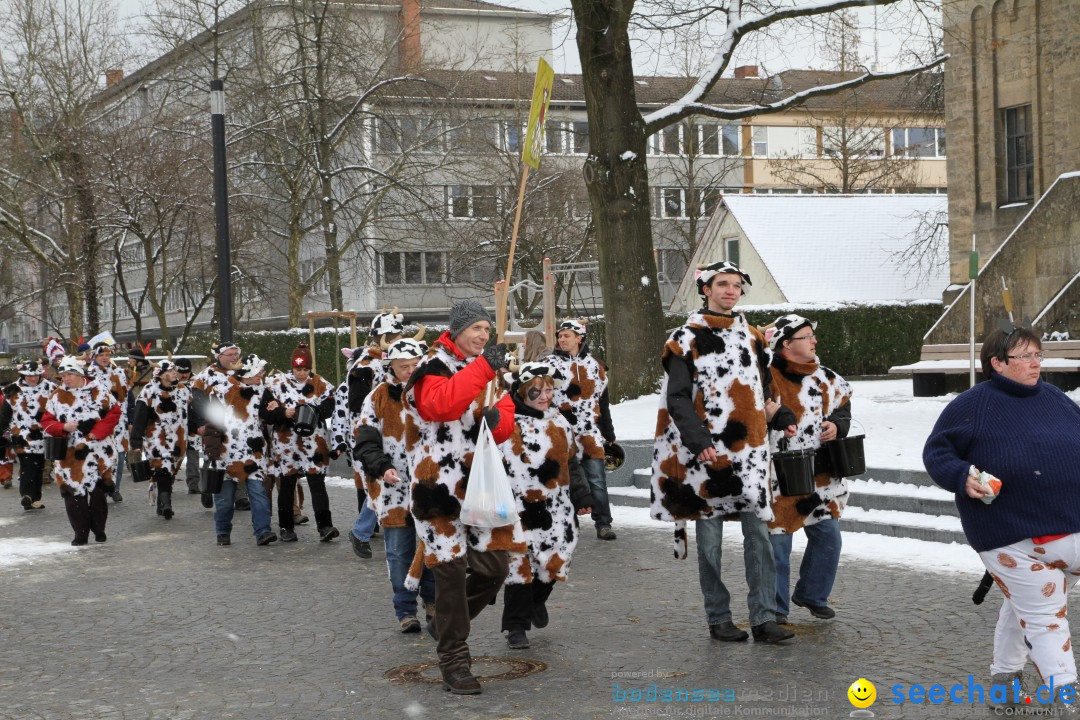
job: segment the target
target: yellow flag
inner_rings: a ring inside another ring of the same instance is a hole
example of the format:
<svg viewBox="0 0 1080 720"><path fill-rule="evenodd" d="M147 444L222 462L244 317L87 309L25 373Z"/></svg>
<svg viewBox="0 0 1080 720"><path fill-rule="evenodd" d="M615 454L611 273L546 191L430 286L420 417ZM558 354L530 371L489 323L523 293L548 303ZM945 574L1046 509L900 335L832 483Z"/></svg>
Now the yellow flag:
<svg viewBox="0 0 1080 720"><path fill-rule="evenodd" d="M552 92L554 77L554 72L552 68L544 59L539 58L531 104L526 140L523 149L523 162L534 169L538 169L543 148L544 140L544 129L547 111Z"/></svg>

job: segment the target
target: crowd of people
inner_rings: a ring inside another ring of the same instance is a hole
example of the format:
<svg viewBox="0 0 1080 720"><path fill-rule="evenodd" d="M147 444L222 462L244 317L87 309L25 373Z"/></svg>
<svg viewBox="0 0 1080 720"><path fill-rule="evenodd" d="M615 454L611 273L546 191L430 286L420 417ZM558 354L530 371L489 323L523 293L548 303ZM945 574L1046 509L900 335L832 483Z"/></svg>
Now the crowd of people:
<svg viewBox="0 0 1080 720"><path fill-rule="evenodd" d="M566 579L580 535L580 519L590 514L599 540L615 540L605 472L624 457L611 422L605 365L590 353L585 323L571 319L558 324L554 349L539 332L530 333L514 354L492 338L492 320L481 303L465 299L451 308L448 327L431 345L405 335L404 317L394 309L373 319L368 346L347 350L346 378L335 388L315 372L309 347L298 344L288 371L267 376L267 362L227 342L213 347L214 361L196 376L186 358L148 363L137 348L125 369L112 362L113 340L105 333L69 356L51 342L52 356L18 364L19 380L5 388L0 425L18 458L20 502L26 513L41 511L43 478L50 465L78 545L106 541L107 501L119 502L123 467L157 487L157 515L172 518L171 494L186 463L185 484L213 513L217 545L231 545L234 510L249 509L256 545L298 541L296 527L306 521L299 499L306 482L320 542L338 538L324 481L330 462L341 455L350 458L357 492L357 517L348 535L357 556L370 559L372 534L384 532L391 605L401 633L429 632L435 640L444 687L456 694L480 694L468 646L472 620L504 590L501 625L511 649L529 648L528 632L548 626L547 603L558 582ZM728 261L701 267L696 283L704 305L666 340L651 475L651 516L674 523L675 557L688 555L687 521L695 521L698 574L709 635L717 641L777 644L793 639L788 619L793 604L824 620L837 615L829 603L842 549L839 524L848 496L848 485L828 448L849 433L852 387L817 358L816 322L796 314L783 315L765 330L752 326L736 308L752 283L747 273ZM1069 640L1065 596L1080 574L1080 515L1061 480L1072 477L1069 450L1080 426L1077 405L1040 379L1041 342L1027 329L992 332L982 349L984 381L949 404L926 444L925 462L935 482L956 493L964 529L1005 598L997 626L992 674L995 682L1021 682L1027 659L1060 686L1073 686L1077 677ZM518 510L497 527L467 525L461 515L483 432L496 444ZM739 521L742 533L750 633L734 623L722 570L723 521ZM775 466L781 454L808 458L808 485L796 492L781 491ZM791 536L802 529L808 540L793 588L790 575ZM278 531L271 528L276 490Z"/></svg>

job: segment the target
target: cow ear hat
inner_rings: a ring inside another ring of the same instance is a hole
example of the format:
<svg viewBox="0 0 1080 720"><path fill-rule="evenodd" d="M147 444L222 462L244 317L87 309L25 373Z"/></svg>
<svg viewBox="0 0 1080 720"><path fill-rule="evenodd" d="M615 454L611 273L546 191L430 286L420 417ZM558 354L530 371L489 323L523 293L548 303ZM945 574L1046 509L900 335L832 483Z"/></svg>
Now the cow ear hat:
<svg viewBox="0 0 1080 720"><path fill-rule="evenodd" d="M43 372L41 365L36 360L29 360L17 365L17 373L22 376L40 376Z"/></svg>
<svg viewBox="0 0 1080 720"><path fill-rule="evenodd" d="M248 379L255 377L266 367L267 361L263 360L257 355L252 353L244 356L236 373L237 377Z"/></svg>
<svg viewBox="0 0 1080 720"><path fill-rule="evenodd" d="M776 351L782 341L791 339L800 330L805 327L809 327L813 330L816 330L817 322L811 321L806 318L796 314L788 314L777 319L774 324L774 330L769 339L769 345L771 350Z"/></svg>
<svg viewBox="0 0 1080 720"><path fill-rule="evenodd" d="M581 320L575 319L566 319L560 323L556 329L556 333L557 333L563 330L570 330L579 336L584 336L587 334L586 325Z"/></svg>
<svg viewBox="0 0 1080 720"><path fill-rule="evenodd" d="M535 361L522 364L517 370L504 374L504 380L510 387L510 394L516 394L521 387L535 379L547 377L552 379L555 388L558 389L566 386L568 381L566 376L557 367L542 361Z"/></svg>
<svg viewBox="0 0 1080 720"><path fill-rule="evenodd" d="M402 338L391 344L387 350L384 359L384 364L389 365L390 361L422 358L426 351L422 344L416 340L411 338Z"/></svg>
<svg viewBox="0 0 1080 720"><path fill-rule="evenodd" d="M698 266L696 281L698 293L701 297L705 298L704 287L709 284L714 277L719 274L738 274L742 279L745 286L750 286L752 283L749 275L734 264L726 260L720 260L707 265ZM743 294L747 293L744 287Z"/></svg>

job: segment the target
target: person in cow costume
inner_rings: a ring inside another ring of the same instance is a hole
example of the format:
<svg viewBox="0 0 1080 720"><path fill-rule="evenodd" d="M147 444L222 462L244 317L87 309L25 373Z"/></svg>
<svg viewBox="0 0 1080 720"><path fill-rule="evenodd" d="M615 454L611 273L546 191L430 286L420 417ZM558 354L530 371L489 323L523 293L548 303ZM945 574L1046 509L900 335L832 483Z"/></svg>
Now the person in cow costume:
<svg viewBox="0 0 1080 720"><path fill-rule="evenodd" d="M419 434L419 419L404 400L404 388L424 354L424 348L416 339L401 338L389 347L383 363L387 368L384 381L376 386L364 401L355 421L353 459L355 472L365 476L368 498L384 532L387 568L393 592L393 606L401 633L418 633L422 627L417 617L417 595L421 598L430 618L434 609L435 582L432 570L424 568L416 590L406 587L407 577L417 547L415 523L411 514L411 477L407 458L413 450Z"/></svg>
<svg viewBox="0 0 1080 720"><path fill-rule="evenodd" d="M214 519L218 545L227 546L231 544L231 534L237 486L246 484L250 500L252 529L257 545L265 547L279 538L272 531L270 502L264 484L268 468L266 423L271 420L271 414L279 405L266 397L264 381L266 362L252 353L241 358L235 372L227 376L225 382L213 385L206 407L203 439L205 456L214 468L224 468L226 475L221 492L214 495Z"/></svg>
<svg viewBox="0 0 1080 720"><path fill-rule="evenodd" d="M60 361L61 386L53 391L46 402L41 424L47 435L67 438L66 453L54 465L54 475L64 501L69 521L75 534L71 544L77 546L86 545L92 530L96 542L105 542L108 511L106 493L113 489L113 470L116 465L116 446L113 440L113 433L121 415L121 407L108 387L88 379L86 365L76 357L69 356Z"/></svg>
<svg viewBox="0 0 1080 720"><path fill-rule="evenodd" d="M519 521L499 528L466 527L458 518L472 466L481 419L485 419L496 444L508 440L514 428L514 404L506 393L489 409L484 402L485 390L507 363L507 349L505 343L487 347L492 325L487 310L475 300L463 300L452 306L448 330L437 339L406 385L406 399L421 419L417 444L408 461L412 480L412 513L425 548L424 563L434 571L436 586L436 614L431 629L438 639L438 657L444 687L456 694L479 694L482 688L471 672L468 639L472 620L492 601L507 576L510 552L525 552L524 538Z"/></svg>
<svg viewBox="0 0 1080 720"><path fill-rule="evenodd" d="M116 503L122 502L123 498L120 489L128 446L127 427L127 401L132 379L124 370L113 363L113 348L115 341L109 332L103 332L88 341L89 346L86 370L88 380L99 383L111 392L116 402L120 407L120 418L113 433L112 440L116 451L113 478L113 487L108 496Z"/></svg>
<svg viewBox="0 0 1080 720"><path fill-rule="evenodd" d="M507 643L512 650L529 648L527 631L548 625L547 601L557 581L565 581L579 532L577 516L592 512L593 494L579 463L580 448L567 421L554 406L553 397L568 381L561 371L548 362L529 362L505 376L515 408L515 426L510 439L501 445L516 500L518 513L528 547L527 554L512 556L505 585L502 629L507 632Z"/></svg>
<svg viewBox="0 0 1080 720"><path fill-rule="evenodd" d="M779 623L786 624L791 602L808 609L814 617L831 619L836 613L827 603L838 569L842 539L838 521L847 502L848 488L846 480L832 476L821 444L847 435L850 425L852 388L842 377L820 363L816 354L816 323L798 315L790 314L777 318L771 340L773 385L779 401L795 415L794 436L785 431L770 430L770 445L773 452L808 449L820 451L815 465L815 492L804 496L781 496L777 484L773 489L773 520L769 525L777 573L777 618ZM793 533L804 528L807 540L794 593L790 593L790 557Z"/></svg>
<svg viewBox="0 0 1080 720"><path fill-rule="evenodd" d="M42 381L43 367L39 361L30 360L20 364L17 369L20 379L7 387L6 393L12 409L11 432L13 448L18 456L20 468L19 481L19 491L24 511L43 509L42 490L45 463L44 452L44 431L41 425L46 403L53 389L52 384Z"/></svg>
<svg viewBox="0 0 1080 720"><path fill-rule="evenodd" d="M273 468L280 481L277 503L281 542L296 542L293 507L297 484L302 475L307 480L320 541L329 542L340 534L333 524L325 482L326 469L330 461L330 449L326 422L334 413L334 388L312 370L312 356L307 343L300 342L291 356L291 372L278 374L267 384L265 404L276 401L277 407L269 416L274 429L272 448ZM299 409L304 404L315 410L316 416L314 428L300 427L295 424Z"/></svg>
<svg viewBox="0 0 1080 720"><path fill-rule="evenodd" d="M685 521L695 520L699 577L710 635L720 641L744 641L750 636L731 621L730 594L721 579L724 517L738 517L742 528L750 621L755 642L775 643L790 639L794 634L776 623L776 570L767 524L773 517L770 500L770 456L766 425L781 429L793 425L793 415L772 398L768 348L764 336L734 309L751 278L729 261L718 261L702 268L696 284L705 304L667 339L662 356L664 370L653 455L651 485L651 515L656 519L676 522L676 558L686 556Z"/></svg>
<svg viewBox="0 0 1080 720"><path fill-rule="evenodd" d="M135 404L129 441L132 451L139 450L143 459L149 463L150 479L156 486L157 494L156 513L168 520L174 515L171 502L174 483L181 464L186 456L188 436L188 411L190 400L190 389L180 382L175 363L171 360L162 360L154 370L152 377L143 388Z"/></svg>
<svg viewBox="0 0 1080 720"><path fill-rule="evenodd" d="M559 369L568 382L556 392L555 403L572 428L583 457L582 466L592 492L592 515L598 539L615 540L617 535L612 528L612 519L606 481L605 447L615 444L616 439L608 405L606 368L603 363L590 354L586 340L586 326L578 320L566 320L559 325L557 331L557 346L550 359L551 364Z"/></svg>
<svg viewBox="0 0 1080 720"><path fill-rule="evenodd" d="M404 332L404 317L396 307L374 316L369 331L369 346L344 351L349 359L346 366L346 378L335 391L335 408L331 429L331 440L334 456L355 452L355 431L357 417L365 400L373 388L384 381L387 369L383 360L387 349L401 338ZM378 527L377 513L369 505L363 473L354 468L354 481L357 493L358 514L349 536L354 553L364 560L372 557L370 541ZM418 324L417 341L423 341L425 327Z"/></svg>
<svg viewBox="0 0 1080 720"><path fill-rule="evenodd" d="M230 342L214 343L211 350L215 360L194 377L191 383L191 407L189 411L198 430L190 439L201 453L205 443L201 436L208 430L212 433L217 431L212 424L208 428L202 420L209 398L220 394L220 390L229 384L229 378L239 365L241 356L241 347ZM247 484L241 484L235 488L236 492L235 509L243 511L251 510ZM208 493L202 493L201 502L206 509L215 508L213 497ZM214 438L208 442L215 443Z"/></svg>

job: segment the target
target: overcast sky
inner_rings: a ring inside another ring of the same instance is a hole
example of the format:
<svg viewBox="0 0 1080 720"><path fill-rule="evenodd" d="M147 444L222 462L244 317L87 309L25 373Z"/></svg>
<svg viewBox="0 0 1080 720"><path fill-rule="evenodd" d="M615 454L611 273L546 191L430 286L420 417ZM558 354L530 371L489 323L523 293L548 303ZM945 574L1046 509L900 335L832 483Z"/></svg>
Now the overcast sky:
<svg viewBox="0 0 1080 720"><path fill-rule="evenodd" d="M768 74L790 68L829 68L828 63L820 57L820 38L793 29L786 41L767 40L743 42L728 70L729 76L735 65L756 64L764 67ZM563 15L565 20L554 23L552 64L558 72L576 73L580 71L568 0L490 0L501 4L522 9ZM893 11L880 11L876 25L873 9L864 8L857 11L861 42L860 56L868 65L874 62L876 37L879 58L883 67L891 69L901 67L900 62L894 57L899 51L900 43L895 33L885 29L899 23L885 14ZM674 53L660 54L649 50L658 43L646 42L644 37L635 46L635 72L640 75L661 74L679 74L686 60L671 57ZM123 14L130 17L139 15L152 5L152 0L115 0Z"/></svg>

